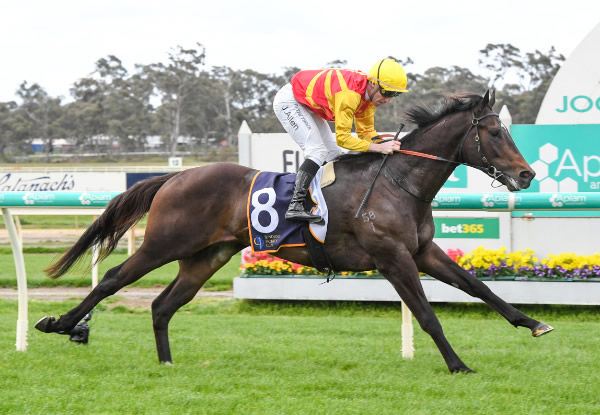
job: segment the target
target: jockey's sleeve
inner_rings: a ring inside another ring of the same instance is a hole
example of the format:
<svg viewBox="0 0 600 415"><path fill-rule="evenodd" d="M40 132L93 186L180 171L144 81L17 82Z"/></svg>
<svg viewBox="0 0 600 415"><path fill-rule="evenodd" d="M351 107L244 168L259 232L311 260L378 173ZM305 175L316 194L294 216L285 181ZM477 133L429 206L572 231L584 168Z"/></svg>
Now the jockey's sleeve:
<svg viewBox="0 0 600 415"><path fill-rule="evenodd" d="M372 138L377 136L378 134L375 129L374 126L375 106L371 103L366 109L359 114L355 114L355 127L358 137L364 140L371 141Z"/></svg>
<svg viewBox="0 0 600 415"><path fill-rule="evenodd" d="M357 92L349 90L344 90L335 94L334 105L335 127L336 141L339 146L352 151L366 152L369 148L370 142L362 138L369 138L378 134L373 130L373 134L369 135L362 134L361 138L357 138L351 135L352 127L356 111L359 107L361 103L361 96Z"/></svg>

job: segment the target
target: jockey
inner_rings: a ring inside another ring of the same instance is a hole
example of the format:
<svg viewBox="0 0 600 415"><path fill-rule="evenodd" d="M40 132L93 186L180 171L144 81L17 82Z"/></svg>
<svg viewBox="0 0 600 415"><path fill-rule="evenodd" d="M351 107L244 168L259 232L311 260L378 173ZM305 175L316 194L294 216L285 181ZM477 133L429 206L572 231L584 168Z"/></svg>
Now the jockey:
<svg viewBox="0 0 600 415"><path fill-rule="evenodd" d="M367 75L360 71L341 69L306 70L299 72L292 77L291 82L282 87L275 96L273 106L276 115L286 131L298 144L304 153L305 158L297 173L293 196L284 218L291 220L315 222L322 220L320 216L314 215L304 210L304 203L310 183L321 165L333 159L341 153L340 147L353 151L367 152L392 153L400 148L399 142L393 141L374 143L370 140L379 135L374 128L375 107L389 102L400 93L407 92L407 76L402 66L394 58L386 58L375 63ZM329 126L328 121L335 121L335 140ZM353 121L358 138L351 135Z"/></svg>

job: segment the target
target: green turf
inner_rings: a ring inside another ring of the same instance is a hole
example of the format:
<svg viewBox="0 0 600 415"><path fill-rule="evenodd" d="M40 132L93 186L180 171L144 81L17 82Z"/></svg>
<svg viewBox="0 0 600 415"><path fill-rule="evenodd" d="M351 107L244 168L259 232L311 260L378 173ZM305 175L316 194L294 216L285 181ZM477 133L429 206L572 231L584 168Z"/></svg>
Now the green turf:
<svg viewBox="0 0 600 415"><path fill-rule="evenodd" d="M178 312L171 323L170 337L175 365L170 367L157 364L150 312L105 306L92 319L90 344L83 346L70 343L65 336L30 331L28 352L14 351L16 301L0 300L0 391L0 413L185 414L599 414L598 383L600 379L597 338L600 323L597 307L535 307L527 310L556 327L555 332L534 340L526 329L516 329L482 306L434 306L454 349L477 375L449 374L432 340L417 328L415 334L416 356L411 362L400 357L400 316L397 304L372 304L289 302L252 302L236 300L199 299ZM77 303L30 302L30 328L38 317L63 313Z"/></svg>
<svg viewBox="0 0 600 415"><path fill-rule="evenodd" d="M76 228L86 229L93 221L94 217L90 215L73 216L61 215L22 215L17 217L23 229L53 229ZM0 225L4 226L4 218L0 216Z"/></svg>
<svg viewBox="0 0 600 415"><path fill-rule="evenodd" d="M22 228L25 229L81 229L82 231L91 225L94 220L94 216L90 215L20 215L18 218ZM144 226L146 223L147 217L143 217L140 221L138 226ZM4 217L0 215L0 228L4 228Z"/></svg>
<svg viewBox="0 0 600 415"><path fill-rule="evenodd" d="M43 269L47 267L60 257L60 253L24 253L28 285L28 287L53 286L91 286L91 272L89 268L91 261L91 257L86 258L71 272L55 280L50 279L43 273ZM204 289L211 290L231 290L233 278L241 274L240 266L241 254L238 253L205 284ZM178 271L178 264L174 262L166 265L146 275L131 286L150 287L158 285L168 285L175 277ZM16 287L16 281L14 260L11 252L3 249L0 253L0 287ZM127 255L123 253L114 253L101 262L99 268L99 278L101 278L107 270L119 264L127 259Z"/></svg>

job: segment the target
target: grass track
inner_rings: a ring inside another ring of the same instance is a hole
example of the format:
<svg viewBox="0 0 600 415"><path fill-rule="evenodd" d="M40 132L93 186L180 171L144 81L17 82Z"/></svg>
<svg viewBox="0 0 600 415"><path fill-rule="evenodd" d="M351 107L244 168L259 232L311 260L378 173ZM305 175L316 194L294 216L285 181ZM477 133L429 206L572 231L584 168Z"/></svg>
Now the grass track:
<svg viewBox="0 0 600 415"><path fill-rule="evenodd" d="M557 327L555 332L535 340L526 329L516 329L481 305L434 307L455 350L468 365L479 372L474 375L449 375L437 348L421 330L415 330L416 359L408 362L400 358L400 313L396 305L374 304L285 302L253 302L233 300L200 299L180 310L171 323L171 343L175 365L169 368L157 364L150 315L148 310L106 309L94 315L90 345L82 346L68 342L66 337L30 331L28 352L14 352L16 301L0 300L0 347L1 353L0 413L86 413L313 414L600 414L600 399L597 391L600 378L597 337L600 326L597 307L536 307L525 311ZM32 321L45 314L59 315L77 303L53 303L32 301L29 308Z"/></svg>
<svg viewBox="0 0 600 415"><path fill-rule="evenodd" d="M42 271L60 257L59 253L24 253L25 259L28 287L55 286L91 286L91 272L88 268L91 261L90 257L83 258L80 266L75 266L73 270L56 280L49 279ZM209 290L227 290L232 288L232 279L240 274L240 264L241 254L238 253L205 284L204 289ZM158 285L168 285L175 277L178 271L178 264L173 262L151 272L131 286L150 287ZM12 253L0 253L0 287L16 287L15 267ZM99 264L99 280L107 270L119 264L127 259L127 255L123 253L113 253Z"/></svg>

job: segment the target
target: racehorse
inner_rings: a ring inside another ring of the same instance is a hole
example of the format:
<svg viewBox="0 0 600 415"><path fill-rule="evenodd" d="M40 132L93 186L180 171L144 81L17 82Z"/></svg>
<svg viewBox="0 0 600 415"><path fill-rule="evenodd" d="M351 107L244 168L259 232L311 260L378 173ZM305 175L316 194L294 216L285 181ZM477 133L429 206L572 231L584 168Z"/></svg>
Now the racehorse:
<svg viewBox="0 0 600 415"><path fill-rule="evenodd" d="M513 192L527 188L535 174L524 159L493 109L495 98L493 89L483 96L468 94L449 95L437 109L418 105L407 112L407 119L419 126L403 138L401 151L389 157L372 153L342 157L335 162L336 182L322 190L330 213L325 249L336 271L360 271L376 269L389 281L412 312L423 330L433 338L451 372L472 372L452 349L432 308L427 300L419 279L420 271L483 300L513 325L527 327L535 338L550 331L552 327L527 316L495 295L487 286L460 267L433 242L434 230L431 201L458 164L465 164L481 170ZM101 260L109 254L126 231L147 213L147 223L144 240L139 250L121 264L107 271L102 280L80 304L59 318L44 317L34 327L44 332L67 333L100 301L139 279L152 270L175 260L179 261L179 271L176 277L152 303L152 317L159 362L172 363L168 334L169 321L177 310L192 299L205 282L236 253L250 244L246 212L249 189L256 170L230 163L219 163L173 173L139 182L113 199L104 212L60 259L45 270L52 279L61 276L95 244L102 246ZM305 265L312 265L307 247L286 247L277 252L279 257ZM375 185L362 213L355 219L355 212L370 183ZM374 180L376 172L382 174Z"/></svg>

